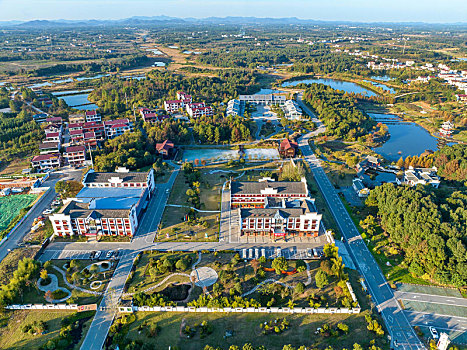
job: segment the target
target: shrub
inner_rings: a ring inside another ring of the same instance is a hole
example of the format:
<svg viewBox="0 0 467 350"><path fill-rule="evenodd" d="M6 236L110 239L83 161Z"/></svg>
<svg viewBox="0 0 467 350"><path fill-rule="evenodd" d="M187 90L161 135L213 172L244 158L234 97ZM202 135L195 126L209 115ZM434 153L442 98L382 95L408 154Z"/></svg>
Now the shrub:
<svg viewBox="0 0 467 350"><path fill-rule="evenodd" d="M324 271L320 270L316 273L315 277L315 281L318 288L322 288L326 286L329 283L327 275Z"/></svg>

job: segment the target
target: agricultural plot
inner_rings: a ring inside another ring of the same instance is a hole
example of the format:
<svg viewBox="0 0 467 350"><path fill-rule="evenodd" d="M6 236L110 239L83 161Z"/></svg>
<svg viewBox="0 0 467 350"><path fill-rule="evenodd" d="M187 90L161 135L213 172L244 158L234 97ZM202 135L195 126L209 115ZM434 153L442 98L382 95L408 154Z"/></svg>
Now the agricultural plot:
<svg viewBox="0 0 467 350"><path fill-rule="evenodd" d="M37 197L37 195L29 194L23 194L19 195L12 195L4 197L0 197L0 232L6 229L12 220L18 215L19 215L21 210L31 205Z"/></svg>

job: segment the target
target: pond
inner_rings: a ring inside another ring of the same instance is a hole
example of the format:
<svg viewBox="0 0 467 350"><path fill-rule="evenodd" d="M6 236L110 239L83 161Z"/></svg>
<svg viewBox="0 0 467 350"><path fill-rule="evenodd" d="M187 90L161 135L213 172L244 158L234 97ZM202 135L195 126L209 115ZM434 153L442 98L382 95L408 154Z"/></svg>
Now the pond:
<svg viewBox="0 0 467 350"><path fill-rule="evenodd" d="M163 54L160 50L156 49L147 49L145 50L151 52L155 55L163 55Z"/></svg>
<svg viewBox="0 0 467 350"><path fill-rule="evenodd" d="M436 151L442 144L442 140L435 138L427 131L416 123L410 122L406 122L396 115L388 114L367 113L378 122L381 122L387 125L390 137L382 146L374 148L375 152L381 155L388 160L395 161L402 157L404 158L408 156L420 155L426 150Z"/></svg>
<svg viewBox="0 0 467 350"><path fill-rule="evenodd" d="M94 110L98 109L98 106L92 103L88 100L89 93L84 93L80 94L68 95L64 95L61 97L67 104L67 105L76 109L83 110Z"/></svg>
<svg viewBox="0 0 467 350"><path fill-rule="evenodd" d="M197 159L200 160L205 160L209 162L222 161L229 160L233 159L234 160L239 158L239 154L238 150L213 148L211 149L202 148L198 149L188 149L183 152L183 160L191 162ZM245 149L245 158L250 159L255 159L259 160L264 159L280 159L277 149L271 148L254 148L252 149Z"/></svg>
<svg viewBox="0 0 467 350"><path fill-rule="evenodd" d="M73 78L69 78L65 79L57 80L52 81L53 84L59 84L64 83L73 82Z"/></svg>
<svg viewBox="0 0 467 350"><path fill-rule="evenodd" d="M363 80L364 82L371 83L373 85L391 93L395 93L395 91L394 89L383 84L367 80Z"/></svg>
<svg viewBox="0 0 467 350"><path fill-rule="evenodd" d="M186 50L181 53L188 54L193 54L198 55L202 53L198 51L190 51Z"/></svg>
<svg viewBox="0 0 467 350"><path fill-rule="evenodd" d="M76 78L77 81L81 81L88 80L98 79L104 77L110 76L110 74L99 74L94 76L88 77L80 77Z"/></svg>
<svg viewBox="0 0 467 350"><path fill-rule="evenodd" d="M372 79L381 81L386 82L391 80L391 77L390 77L386 75L382 76L371 76L370 78Z"/></svg>
<svg viewBox="0 0 467 350"><path fill-rule="evenodd" d="M151 66L156 67L165 67L166 65L166 63L164 62L159 61L155 61L153 65Z"/></svg>
<svg viewBox="0 0 467 350"><path fill-rule="evenodd" d="M321 83L329 86L334 89L341 90L346 92L360 94L365 95L369 97L378 95L376 93L357 84L356 83L338 80L333 79L313 78L300 80L290 81L286 81L280 86L285 87L296 86L302 83L305 84Z"/></svg>

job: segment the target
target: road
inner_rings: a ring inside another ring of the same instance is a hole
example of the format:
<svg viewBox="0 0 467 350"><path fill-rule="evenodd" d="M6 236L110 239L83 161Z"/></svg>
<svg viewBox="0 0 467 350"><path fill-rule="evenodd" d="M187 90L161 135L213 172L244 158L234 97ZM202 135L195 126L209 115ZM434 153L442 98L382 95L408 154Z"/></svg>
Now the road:
<svg viewBox="0 0 467 350"><path fill-rule="evenodd" d="M465 307L467 308L467 299L463 298L450 297L446 296L442 296L429 294L408 292L398 291L394 292L396 299L409 300L420 302L432 303L439 304L456 306Z"/></svg>
<svg viewBox="0 0 467 350"><path fill-rule="evenodd" d="M373 301L380 312L385 322L391 337L392 348L405 349L424 349L424 347L416 335L407 318L396 299L393 291L389 286L380 269L377 263L365 244L336 191L334 187L329 180L321 165L320 161L313 153L309 143L311 137L320 133L316 131L303 136L299 140L299 146L305 159L308 163L318 186L324 197L342 233L346 240L346 247L359 271L363 275L371 293ZM300 105L305 112L311 116L315 114L303 103L301 93L297 98ZM317 126L323 130L323 126L315 117L313 120Z"/></svg>

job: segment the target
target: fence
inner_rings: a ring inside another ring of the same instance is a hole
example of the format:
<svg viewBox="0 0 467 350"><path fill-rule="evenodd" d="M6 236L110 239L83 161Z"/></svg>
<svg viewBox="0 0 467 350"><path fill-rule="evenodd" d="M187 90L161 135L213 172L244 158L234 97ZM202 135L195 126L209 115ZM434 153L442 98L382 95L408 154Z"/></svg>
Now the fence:
<svg viewBox="0 0 467 350"><path fill-rule="evenodd" d="M160 306L151 307L147 306L119 306L119 312L179 312L220 313L275 313L298 314L356 314L360 313L361 309L360 307L356 308L289 308L269 307L271 308L264 307L256 308L252 307L244 308L216 308L200 307L168 306L164 307Z"/></svg>
<svg viewBox="0 0 467 350"><path fill-rule="evenodd" d="M78 305L76 304L30 304L20 305L14 304L16 305L10 305L5 307L6 309L13 310L78 310Z"/></svg>

